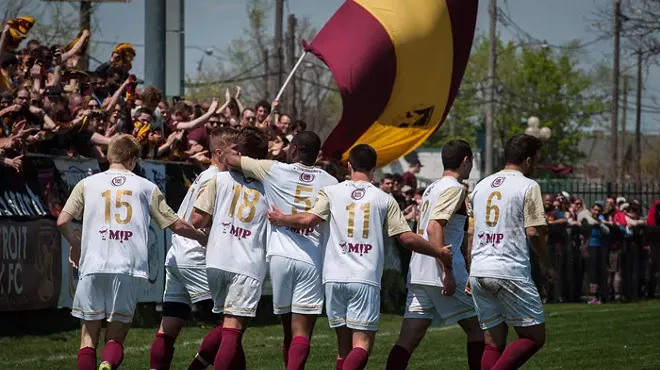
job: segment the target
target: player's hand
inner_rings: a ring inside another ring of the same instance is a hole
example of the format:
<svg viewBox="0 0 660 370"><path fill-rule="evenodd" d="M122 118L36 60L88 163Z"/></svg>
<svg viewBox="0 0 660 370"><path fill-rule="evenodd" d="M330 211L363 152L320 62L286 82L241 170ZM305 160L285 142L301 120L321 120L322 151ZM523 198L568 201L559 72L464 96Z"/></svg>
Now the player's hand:
<svg viewBox="0 0 660 370"><path fill-rule="evenodd" d="M280 218L283 214L276 206L272 205L272 209L268 211L268 218L270 222L276 225L278 225Z"/></svg>
<svg viewBox="0 0 660 370"><path fill-rule="evenodd" d="M80 247L76 247L72 245L70 248L69 259L69 263L75 268L79 268L79 264L81 256L81 252L80 254L81 249Z"/></svg>
<svg viewBox="0 0 660 370"><path fill-rule="evenodd" d="M472 296L471 286L469 278L468 279L466 283L465 290L466 295L471 296Z"/></svg>
<svg viewBox="0 0 660 370"><path fill-rule="evenodd" d="M454 294L456 290L456 284L455 280L453 276L453 271L451 270L445 270L444 276L443 279L443 286L442 294L446 296L450 296Z"/></svg>
<svg viewBox="0 0 660 370"><path fill-rule="evenodd" d="M445 246L441 249L440 256L437 258L439 259L441 264L445 266L451 266L453 261L452 244Z"/></svg>
<svg viewBox="0 0 660 370"><path fill-rule="evenodd" d="M547 279L549 283L553 283L558 279L558 275L554 268L550 267L552 268L545 269L544 274L545 272L546 279Z"/></svg>

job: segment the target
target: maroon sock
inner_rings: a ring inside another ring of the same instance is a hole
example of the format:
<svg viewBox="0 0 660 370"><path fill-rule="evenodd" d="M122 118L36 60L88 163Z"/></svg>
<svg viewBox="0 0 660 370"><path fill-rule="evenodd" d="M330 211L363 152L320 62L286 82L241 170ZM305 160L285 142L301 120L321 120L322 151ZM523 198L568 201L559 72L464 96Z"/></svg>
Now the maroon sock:
<svg viewBox="0 0 660 370"><path fill-rule="evenodd" d="M241 345L242 333L240 329L226 328L222 328L222 340L214 361L214 370L226 370L230 369L235 356L239 351Z"/></svg>
<svg viewBox="0 0 660 370"><path fill-rule="evenodd" d="M222 341L222 326L218 325L205 336L201 344L197 354L187 370L205 370L208 366L213 364L219 347Z"/></svg>
<svg viewBox="0 0 660 370"><path fill-rule="evenodd" d="M169 370L172 362L174 350L174 346L176 338L162 333L156 333L151 347L150 358L150 370Z"/></svg>
<svg viewBox="0 0 660 370"><path fill-rule="evenodd" d="M342 370L345 359L341 358L337 358L336 361L336 370Z"/></svg>
<svg viewBox="0 0 660 370"><path fill-rule="evenodd" d="M124 351L122 343L112 340L111 340L106 343L102 352L102 361L108 362L111 366L113 370L119 367L123 361L124 355Z"/></svg>
<svg viewBox="0 0 660 370"><path fill-rule="evenodd" d="M301 336L297 336L292 339L289 351L288 359L288 363L286 367L287 370L301 370L305 368L305 364L309 355L310 351L310 341L307 337Z"/></svg>
<svg viewBox="0 0 660 370"><path fill-rule="evenodd" d="M468 364L469 370L481 370L482 357L484 353L485 343L483 342L467 342L467 350Z"/></svg>
<svg viewBox="0 0 660 370"><path fill-rule="evenodd" d="M239 343L239 347L237 352L234 358L230 368L233 370L245 370L246 368L246 360L244 350L242 346L242 343Z"/></svg>
<svg viewBox="0 0 660 370"><path fill-rule="evenodd" d="M485 345L481 361L481 370L491 370L497 362L501 355L500 350L496 346L490 345Z"/></svg>
<svg viewBox="0 0 660 370"><path fill-rule="evenodd" d="M345 359L343 369L346 370L362 370L365 368L368 361L368 353L362 348L358 347L354 347Z"/></svg>
<svg viewBox="0 0 660 370"><path fill-rule="evenodd" d="M533 340L525 338L519 338L506 347L500 358L492 369L493 370L506 370L517 369L520 367L536 353L540 348Z"/></svg>
<svg viewBox="0 0 660 370"><path fill-rule="evenodd" d="M79 349L77 357L77 370L97 370L96 357L96 349L89 347L85 347L80 349Z"/></svg>
<svg viewBox="0 0 660 370"><path fill-rule="evenodd" d="M404 370L407 368L408 362L412 354L405 349L405 348L398 345L394 345L391 350L388 357L386 369L389 370Z"/></svg>
<svg viewBox="0 0 660 370"><path fill-rule="evenodd" d="M290 335L285 334L283 343L282 348L283 361L286 369L288 365L289 356L289 352L292 340L292 336Z"/></svg>

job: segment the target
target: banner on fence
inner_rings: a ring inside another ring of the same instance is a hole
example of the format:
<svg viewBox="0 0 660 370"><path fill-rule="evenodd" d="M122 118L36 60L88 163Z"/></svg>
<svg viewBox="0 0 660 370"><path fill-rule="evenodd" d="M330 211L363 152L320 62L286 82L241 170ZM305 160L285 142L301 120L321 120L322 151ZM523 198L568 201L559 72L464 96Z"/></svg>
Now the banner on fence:
<svg viewBox="0 0 660 370"><path fill-rule="evenodd" d="M0 167L0 177L2 180L0 187L0 214L5 217L30 218L40 218L50 213L50 210L41 197L41 188L39 181L39 176L44 169L50 169L51 175L53 172L52 159L50 163L39 160L34 161L26 158L24 161L24 169L23 173L19 173L12 168L6 167Z"/></svg>
<svg viewBox="0 0 660 370"><path fill-rule="evenodd" d="M61 278L61 266L56 262L60 253L60 236L54 221L46 219L23 222L17 222L0 218L0 311L17 311L42 309L55 306L58 300L58 288Z"/></svg>
<svg viewBox="0 0 660 370"><path fill-rule="evenodd" d="M67 186L66 193L69 194L77 183L86 177L99 172L100 168L97 159L75 160L55 159L54 162L60 177L63 182Z"/></svg>

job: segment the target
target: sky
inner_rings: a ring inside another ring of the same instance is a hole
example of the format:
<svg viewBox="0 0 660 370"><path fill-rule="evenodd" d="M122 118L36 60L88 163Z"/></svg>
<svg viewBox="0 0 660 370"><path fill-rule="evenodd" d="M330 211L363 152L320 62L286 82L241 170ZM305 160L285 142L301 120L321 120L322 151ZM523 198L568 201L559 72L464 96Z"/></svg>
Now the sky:
<svg viewBox="0 0 660 370"><path fill-rule="evenodd" d="M521 28L537 40L545 40L552 45L559 45L577 39L585 43L598 38L591 29L596 10L611 4L612 0L498 0L498 6ZM230 41L240 36L248 26L246 11L247 0L187 0L185 4L185 40L186 44L185 67L187 76L195 76L198 63L203 55L203 49L225 50ZM128 3L105 3L98 6L93 17L98 30L91 38L95 42L94 56L105 61L110 54L113 46L120 42L129 42L136 45L137 56L133 66L138 77L144 74L144 55L143 51L144 33L145 1L141 0L132 0ZM342 4L343 0L286 0L285 14L294 13L299 19L305 16L309 17L315 27L320 28ZM654 66L645 77L644 106L656 110L655 96L660 97L660 68ZM584 61L586 65L604 60L611 60L613 46L611 39L591 44L586 50ZM487 32L489 24L488 11L488 0L480 0L477 24L478 32ZM643 132L660 132L660 114L643 113ZM505 40L518 40L519 32L498 23L498 34ZM622 52L622 69L633 64L633 58ZM221 55L215 51L213 56L205 56L204 63L213 63L213 58ZM634 111L629 114L628 127L634 127ZM634 106L634 94L630 94L628 106ZM274 10L267 29L273 29Z"/></svg>

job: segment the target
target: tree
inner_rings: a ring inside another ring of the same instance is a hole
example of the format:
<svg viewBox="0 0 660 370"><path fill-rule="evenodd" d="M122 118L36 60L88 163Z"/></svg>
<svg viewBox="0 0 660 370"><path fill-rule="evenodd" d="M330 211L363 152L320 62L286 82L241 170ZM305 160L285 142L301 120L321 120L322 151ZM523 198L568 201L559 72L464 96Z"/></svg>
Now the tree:
<svg viewBox="0 0 660 370"><path fill-rule="evenodd" d="M541 164L572 166L583 156L579 149L580 139L586 135L586 131L600 122L607 113L607 94L597 88L597 71L587 70L580 67L579 48L575 43L559 49L520 47L510 42L504 43L498 39L497 52L498 63L496 79L497 90L495 124L495 141L501 149L509 136L526 131L528 117L537 116L545 127L552 129L552 137L542 150ZM475 40L474 47L459 94L450 113L450 120L454 120L455 136L469 139L474 144L474 134L481 128L488 76L488 40L479 35ZM429 144L438 145L450 139L446 122L441 129L431 138Z"/></svg>

